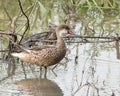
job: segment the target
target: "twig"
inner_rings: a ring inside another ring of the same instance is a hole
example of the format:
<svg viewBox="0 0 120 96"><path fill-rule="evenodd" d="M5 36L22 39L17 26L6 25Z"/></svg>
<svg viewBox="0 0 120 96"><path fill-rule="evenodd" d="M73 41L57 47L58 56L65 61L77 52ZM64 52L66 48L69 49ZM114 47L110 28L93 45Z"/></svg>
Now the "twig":
<svg viewBox="0 0 120 96"><path fill-rule="evenodd" d="M21 62L21 64L23 71L25 78L26 80L27 76L24 65L23 66L23 62Z"/></svg>
<svg viewBox="0 0 120 96"><path fill-rule="evenodd" d="M13 33L9 31L0 31L0 34L11 36L15 39L14 40L13 42L16 42L17 40L17 36Z"/></svg>
<svg viewBox="0 0 120 96"><path fill-rule="evenodd" d="M67 43L104 43L108 42L106 43L110 42L119 41L120 39L120 37L116 36L118 37L112 37L114 36L110 37L107 37L103 36L105 37L95 36L97 37L91 36L82 36L79 35L75 36L68 36L62 37L65 39ZM45 39L37 38L35 38L37 37L33 35L33 38L32 35L30 39L29 37L25 42L21 43L24 44L31 42L56 42L56 40ZM40 35L39 33L38 35ZM76 39L78 40L75 40ZM79 40L80 39L82 40Z"/></svg>
<svg viewBox="0 0 120 96"><path fill-rule="evenodd" d="M18 0L19 6L23 15L26 17L27 21L27 26L20 40L18 44L20 44L22 40L28 29L30 24L29 23L29 19L27 15L25 13L22 7L20 0Z"/></svg>
<svg viewBox="0 0 120 96"><path fill-rule="evenodd" d="M97 38L100 39L118 39L116 38L120 39L120 37L115 38L117 37L108 37L104 36L102 37L98 36L94 37L88 36L82 36L78 35L74 36L75 35L71 36L73 35L69 36L71 35L63 37L66 38L83 38L84 40L84 38L97 39Z"/></svg>
<svg viewBox="0 0 120 96"><path fill-rule="evenodd" d="M66 43L103 43L110 42L114 42L114 40L109 41L111 40L107 41L108 40L102 41L74 41L68 40L70 41L66 41Z"/></svg>
<svg viewBox="0 0 120 96"><path fill-rule="evenodd" d="M94 84L87 83L85 84L81 85L83 86L79 86L79 88L71 95L73 96L81 89L86 86L92 87L92 88L96 89L97 95L97 96L101 96L99 94L99 90Z"/></svg>
<svg viewBox="0 0 120 96"><path fill-rule="evenodd" d="M84 79L85 69L86 63L89 58L87 58L86 61L83 66L82 75L81 80L79 86L82 86L83 80Z"/></svg>
<svg viewBox="0 0 120 96"><path fill-rule="evenodd" d="M12 23L12 19L7 10L4 4L3 7L3 8L7 16Z"/></svg>
<svg viewBox="0 0 120 96"><path fill-rule="evenodd" d="M64 42L69 43L100 43L113 42L117 40L107 40L95 41L91 40L90 42L90 40L84 41L85 40L77 41L67 40ZM31 42L48 42L51 43L49 42L54 43L57 41L55 40L46 40L36 39L32 39L27 41L26 39L26 41L21 44L23 44Z"/></svg>
<svg viewBox="0 0 120 96"><path fill-rule="evenodd" d="M28 12L30 9L33 10L31 8L35 7L34 6L34 4L32 5L25 10L24 13ZM24 15L21 13L20 12L19 17L22 17Z"/></svg>
<svg viewBox="0 0 120 96"><path fill-rule="evenodd" d="M10 50L0 50L0 52L8 52Z"/></svg>
<svg viewBox="0 0 120 96"><path fill-rule="evenodd" d="M89 96L90 85L89 87L88 85L87 94L86 96Z"/></svg>

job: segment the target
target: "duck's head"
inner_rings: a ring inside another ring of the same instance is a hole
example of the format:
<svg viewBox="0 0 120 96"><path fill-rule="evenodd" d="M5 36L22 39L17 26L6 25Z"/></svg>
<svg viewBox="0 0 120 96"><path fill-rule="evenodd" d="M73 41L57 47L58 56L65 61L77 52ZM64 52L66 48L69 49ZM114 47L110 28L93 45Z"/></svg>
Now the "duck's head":
<svg viewBox="0 0 120 96"><path fill-rule="evenodd" d="M63 32L64 33L72 34L72 32L69 27L68 25L63 24L59 26L58 26L56 30L56 34L60 36L62 36Z"/></svg>

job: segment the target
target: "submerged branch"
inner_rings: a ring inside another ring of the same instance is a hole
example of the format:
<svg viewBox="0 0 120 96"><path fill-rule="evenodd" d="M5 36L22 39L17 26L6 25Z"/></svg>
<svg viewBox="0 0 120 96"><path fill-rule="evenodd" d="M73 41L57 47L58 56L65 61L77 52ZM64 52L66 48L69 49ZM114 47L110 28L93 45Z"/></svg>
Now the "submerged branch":
<svg viewBox="0 0 120 96"><path fill-rule="evenodd" d="M64 37L64 38L67 43L103 43L110 42L119 41L120 39L120 37L97 37L83 36L68 36ZM26 41L21 44L26 44L32 42L42 42L55 43L56 41L57 40L43 39L40 38L36 39L36 37L32 38L34 37L27 39Z"/></svg>

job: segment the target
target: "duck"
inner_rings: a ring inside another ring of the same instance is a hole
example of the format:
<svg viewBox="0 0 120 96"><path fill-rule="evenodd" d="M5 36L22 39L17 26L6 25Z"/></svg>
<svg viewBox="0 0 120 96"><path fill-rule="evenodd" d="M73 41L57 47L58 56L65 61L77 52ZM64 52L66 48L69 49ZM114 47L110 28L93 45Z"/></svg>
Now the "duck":
<svg viewBox="0 0 120 96"><path fill-rule="evenodd" d="M24 50L21 52L18 53L14 52L10 54L14 57L15 57L19 58L21 61L26 62L32 64L33 64L44 67L45 69L44 77L46 77L47 73L47 67L50 66L54 65L58 63L65 57L66 53L66 45L63 39L63 35L64 33L71 34L72 34L72 32L69 27L68 25L62 24L60 25L56 28L56 32L57 40L55 45L54 46L50 45L35 46L35 47L25 49L24 47Z"/></svg>
<svg viewBox="0 0 120 96"><path fill-rule="evenodd" d="M56 41L57 40L56 33L55 31L48 31L46 32L36 33L36 34L28 36L29 37L24 38L22 42L21 43L22 46L29 48L35 46L42 45L46 44L46 43L50 45L51 44L52 44L54 43L49 41L51 40L55 40ZM45 40L46 40L46 41L45 42Z"/></svg>
<svg viewBox="0 0 120 96"><path fill-rule="evenodd" d="M30 48L29 47L40 45L40 44L43 45L46 43L48 44L52 44L54 43L50 40L52 40L56 41L57 39L55 30L57 26L57 25L50 23L48 25L48 31L42 32L27 36L28 37L23 38L23 41L21 43L22 46Z"/></svg>

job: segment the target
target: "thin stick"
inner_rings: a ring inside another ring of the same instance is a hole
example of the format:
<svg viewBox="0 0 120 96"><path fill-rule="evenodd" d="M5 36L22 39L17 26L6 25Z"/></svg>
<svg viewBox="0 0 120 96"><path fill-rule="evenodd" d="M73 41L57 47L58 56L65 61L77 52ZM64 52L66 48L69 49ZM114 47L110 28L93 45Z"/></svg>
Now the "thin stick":
<svg viewBox="0 0 120 96"><path fill-rule="evenodd" d="M27 15L25 13L22 7L21 2L22 1L18 0L19 6L23 15L26 17L27 21L27 26L19 42L19 44L20 44L22 40L28 29L30 24L29 23L29 19Z"/></svg>

